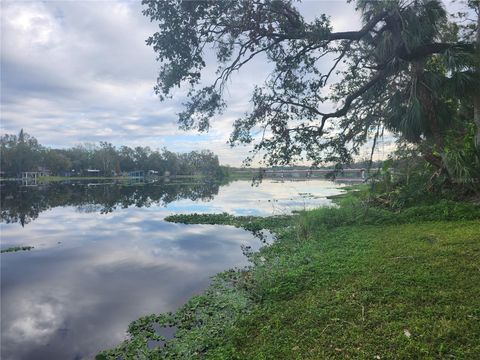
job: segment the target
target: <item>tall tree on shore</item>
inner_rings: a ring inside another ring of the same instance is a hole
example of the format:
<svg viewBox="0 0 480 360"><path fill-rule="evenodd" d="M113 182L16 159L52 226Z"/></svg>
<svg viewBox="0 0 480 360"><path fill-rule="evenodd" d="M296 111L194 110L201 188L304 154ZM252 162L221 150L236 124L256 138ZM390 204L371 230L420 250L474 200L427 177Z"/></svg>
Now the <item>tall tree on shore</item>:
<svg viewBox="0 0 480 360"><path fill-rule="evenodd" d="M11 176L16 176L25 171L36 171L41 164L41 160L43 148L34 137L25 132L21 129L18 135L8 134L3 135L0 140L1 146L1 170Z"/></svg>
<svg viewBox="0 0 480 360"><path fill-rule="evenodd" d="M426 160L439 169L445 166L441 153L446 131L451 128L460 97L469 96L479 91L478 65L472 40L459 38L456 24L450 23L444 6L439 0L385 1L357 0L356 5L362 19L362 28L352 31L334 32L329 18L323 13L308 23L291 0L249 0L219 1L143 0L144 12L160 28L146 41L157 53L161 66L155 90L161 99L171 96L172 88L187 84L190 88L184 111L179 114L180 127L208 131L210 119L225 110L224 91L233 74L258 57L266 57L274 69L263 86L256 87L251 98L253 109L235 122L230 140L232 144L255 142L254 151L264 153L267 164L285 164L298 159L306 159L316 163L323 161L348 161L371 136L388 129L410 142L427 144L423 147ZM216 79L205 86L202 76L206 67L205 48L214 48L218 65ZM322 110L322 104L328 101L338 104L336 109L329 112ZM337 70L341 74L339 82L331 83ZM330 65L323 71L322 62ZM456 104L446 101L454 97Z"/></svg>

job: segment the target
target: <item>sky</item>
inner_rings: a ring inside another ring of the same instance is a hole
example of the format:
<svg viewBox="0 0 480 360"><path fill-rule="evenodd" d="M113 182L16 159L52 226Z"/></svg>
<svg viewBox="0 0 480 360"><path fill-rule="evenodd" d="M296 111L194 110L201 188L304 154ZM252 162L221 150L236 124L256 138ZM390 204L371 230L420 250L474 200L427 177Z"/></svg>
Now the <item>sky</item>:
<svg viewBox="0 0 480 360"><path fill-rule="evenodd" d="M219 155L221 163L238 166L248 154L249 147L231 148L227 143L233 121L250 109L249 98L255 84L261 84L268 74L269 65L259 59L234 76L228 87L227 97L228 107L224 114L213 119L209 134L199 134L193 131L178 130L176 114L182 110L182 103L185 99L182 89L176 92L172 100L161 102L153 91L158 69L153 50L144 43L147 37L156 31L156 25L141 14L142 6L140 1L111 0L102 1L9 1L1 0L1 133L17 133L22 128L46 146L63 148L86 142L108 141L115 145L148 146L154 149L165 147L172 151L181 152L202 149L210 149ZM331 15L334 31L353 30L360 28L359 16L354 12L354 5L341 1L305 1L299 8L307 21L323 13Z"/></svg>

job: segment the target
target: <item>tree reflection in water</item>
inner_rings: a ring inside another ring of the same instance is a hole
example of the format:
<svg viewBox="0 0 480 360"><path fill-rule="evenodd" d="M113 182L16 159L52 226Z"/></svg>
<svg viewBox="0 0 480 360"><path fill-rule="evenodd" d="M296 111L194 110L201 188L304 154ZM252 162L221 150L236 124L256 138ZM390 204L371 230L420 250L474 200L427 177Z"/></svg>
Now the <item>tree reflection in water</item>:
<svg viewBox="0 0 480 360"><path fill-rule="evenodd" d="M110 213L117 209L133 206L138 207L148 207L154 205L164 206L172 202L183 199L208 201L213 199L218 193L221 183L217 181L203 180L204 181L181 182L128 183L124 182L112 183L62 182L54 182L32 186L24 186L20 183L14 182L3 182L0 195L1 201L1 207L0 218L2 222L9 223L19 222L23 226L36 219L41 212L57 207L76 206L80 212L98 212L102 214Z"/></svg>

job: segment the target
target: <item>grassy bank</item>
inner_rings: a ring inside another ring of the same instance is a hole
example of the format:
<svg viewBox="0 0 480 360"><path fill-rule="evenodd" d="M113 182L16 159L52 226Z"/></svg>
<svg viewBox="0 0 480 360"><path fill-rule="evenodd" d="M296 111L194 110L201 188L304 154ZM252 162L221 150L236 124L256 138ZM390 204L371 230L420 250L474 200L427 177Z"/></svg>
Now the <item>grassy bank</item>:
<svg viewBox="0 0 480 360"><path fill-rule="evenodd" d="M464 203L443 202L433 205L412 207L398 212L364 206L359 199L361 192L339 198L340 207L314 210L287 217L256 218L252 217L234 217L227 214L209 215L181 215L169 217L170 221L187 223L222 224L243 227L254 232L266 227L277 235L277 242L249 256L252 264L251 268L219 274L204 294L193 298L174 314L151 315L137 320L130 325L131 338L116 349L102 353L98 358L113 358L194 359L318 359L341 358L366 359L438 359L442 358L477 359L480 353L480 231L480 207ZM157 325L177 327L176 336L164 344L156 331ZM159 347L151 346L161 340Z"/></svg>

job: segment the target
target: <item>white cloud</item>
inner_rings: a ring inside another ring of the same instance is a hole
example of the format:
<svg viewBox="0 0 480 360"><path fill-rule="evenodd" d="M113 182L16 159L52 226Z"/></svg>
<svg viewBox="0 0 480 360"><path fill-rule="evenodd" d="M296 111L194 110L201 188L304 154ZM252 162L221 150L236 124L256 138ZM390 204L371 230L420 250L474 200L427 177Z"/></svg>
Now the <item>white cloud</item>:
<svg viewBox="0 0 480 360"><path fill-rule="evenodd" d="M104 140L119 145L146 145L156 148L180 139L175 147L187 151L191 149L208 148L218 153L222 162L238 166L249 151L245 148L232 149L226 143L234 120L249 109L249 96L254 85L263 82L271 66L261 59L249 65L233 78L227 89L228 111L222 116L213 120L211 134L198 138L177 129L176 113L181 111L183 91L179 91L174 99L161 104L152 91L158 69L153 50L145 45L145 39L155 31L155 25L142 15L140 2L112 1L88 1L2 2L1 29L1 72L2 78L1 93L1 130L7 133L17 132L21 128L38 138L41 143L52 146L70 146L79 142ZM359 22L353 14L353 6L337 1L307 1L299 6L309 21L315 15L324 12L332 15L335 30L358 27Z"/></svg>

